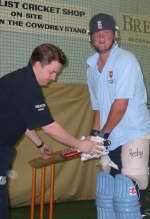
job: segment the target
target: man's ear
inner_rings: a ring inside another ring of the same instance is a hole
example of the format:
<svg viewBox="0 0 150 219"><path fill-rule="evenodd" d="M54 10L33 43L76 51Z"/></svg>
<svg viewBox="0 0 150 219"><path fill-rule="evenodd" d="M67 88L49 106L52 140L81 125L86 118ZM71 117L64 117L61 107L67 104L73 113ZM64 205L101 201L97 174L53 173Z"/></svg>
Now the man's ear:
<svg viewBox="0 0 150 219"><path fill-rule="evenodd" d="M35 68L41 68L42 66L41 62L37 61L34 63Z"/></svg>
<svg viewBox="0 0 150 219"><path fill-rule="evenodd" d="M89 30L87 30L88 39L91 44L91 35Z"/></svg>
<svg viewBox="0 0 150 219"><path fill-rule="evenodd" d="M38 81L39 73L41 72L42 66L41 62L37 61L38 62L35 62L33 66L32 65L33 71Z"/></svg>
<svg viewBox="0 0 150 219"><path fill-rule="evenodd" d="M120 31L118 26L116 26L115 30L116 28L115 33L115 41L118 42L122 39L121 38Z"/></svg>
<svg viewBox="0 0 150 219"><path fill-rule="evenodd" d="M41 62L37 61L38 62L35 62L33 66L33 70L37 73L41 71L42 67L42 66Z"/></svg>

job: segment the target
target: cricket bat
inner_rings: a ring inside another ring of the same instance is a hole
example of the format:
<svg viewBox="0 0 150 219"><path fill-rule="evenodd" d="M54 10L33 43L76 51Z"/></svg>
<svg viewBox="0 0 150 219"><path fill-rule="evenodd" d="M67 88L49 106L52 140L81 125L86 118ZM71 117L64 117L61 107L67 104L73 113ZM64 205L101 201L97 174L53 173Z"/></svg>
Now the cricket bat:
<svg viewBox="0 0 150 219"><path fill-rule="evenodd" d="M32 167L37 168L37 169L42 167L49 166L51 164L59 163L64 161L71 160L77 158L79 158L81 153L77 150L68 148L66 149L60 150L52 153L50 157L51 158L46 159L46 160L41 157L38 157L30 161L29 162L29 163Z"/></svg>

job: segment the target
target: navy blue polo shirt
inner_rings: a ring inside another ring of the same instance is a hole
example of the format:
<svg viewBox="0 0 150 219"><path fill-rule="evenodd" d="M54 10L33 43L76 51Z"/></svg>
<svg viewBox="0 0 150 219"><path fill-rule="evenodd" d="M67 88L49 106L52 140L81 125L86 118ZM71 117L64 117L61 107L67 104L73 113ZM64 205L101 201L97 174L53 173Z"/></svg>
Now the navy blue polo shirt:
<svg viewBox="0 0 150 219"><path fill-rule="evenodd" d="M32 69L32 66L29 64L28 66L8 74L0 79L0 148L2 145L9 146L15 145L18 140L22 137L27 128L31 130L37 128L47 125L54 122L54 120L43 97L42 91L36 80L35 76Z"/></svg>

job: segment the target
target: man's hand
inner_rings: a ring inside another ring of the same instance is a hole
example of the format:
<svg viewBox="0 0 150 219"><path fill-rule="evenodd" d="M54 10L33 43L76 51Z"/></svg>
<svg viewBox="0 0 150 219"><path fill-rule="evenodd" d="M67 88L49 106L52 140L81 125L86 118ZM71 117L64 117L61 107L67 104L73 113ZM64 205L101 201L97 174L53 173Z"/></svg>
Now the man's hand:
<svg viewBox="0 0 150 219"><path fill-rule="evenodd" d="M45 160L50 158L53 151L48 145L44 143L44 145L39 149L41 154L42 158L45 159Z"/></svg>
<svg viewBox="0 0 150 219"><path fill-rule="evenodd" d="M80 146L79 144L77 148L80 152L87 153L96 153L96 154L100 152L100 150L99 146L101 146L103 145L99 142L94 141L90 139L83 137L85 138L81 137L83 138L80 140Z"/></svg>
<svg viewBox="0 0 150 219"><path fill-rule="evenodd" d="M97 149L96 151L86 152L82 153L81 156L81 160L83 161L95 158L100 158L101 156L108 155L109 152L104 145L104 139L100 137L96 136L89 136L85 139L90 139L92 141L97 143ZM82 137L81 140L84 140L85 138L86 137Z"/></svg>

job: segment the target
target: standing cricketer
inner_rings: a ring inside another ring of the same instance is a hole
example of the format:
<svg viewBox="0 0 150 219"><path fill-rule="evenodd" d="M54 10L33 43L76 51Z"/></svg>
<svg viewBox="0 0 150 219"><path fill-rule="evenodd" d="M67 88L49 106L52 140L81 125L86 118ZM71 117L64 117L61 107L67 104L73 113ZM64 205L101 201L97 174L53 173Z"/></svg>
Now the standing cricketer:
<svg viewBox="0 0 150 219"><path fill-rule="evenodd" d="M140 204L140 199L143 191L147 188L149 171L148 165L149 157L150 135L150 114L147 105L147 95L140 66L135 56L130 52L119 47L116 41L116 35L117 27L116 22L112 16L108 14L100 13L93 16L89 23L89 31L91 44L97 52L87 59L87 78L92 107L95 114L93 128L90 135L99 135L111 141L109 156L112 161L116 164L118 168L112 168L103 164L103 159L101 159L102 169L97 175L97 189L96 193L97 219L142 219L142 214Z"/></svg>

